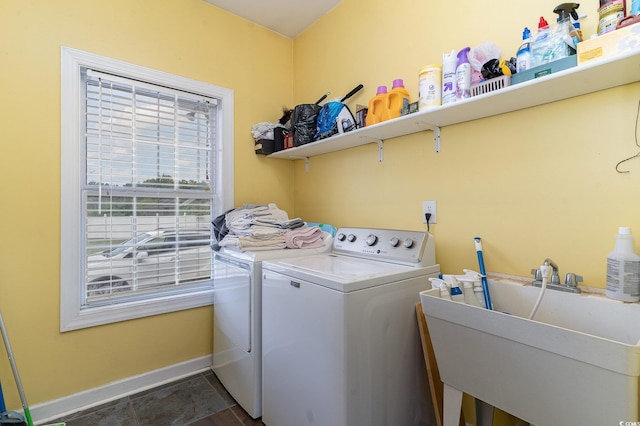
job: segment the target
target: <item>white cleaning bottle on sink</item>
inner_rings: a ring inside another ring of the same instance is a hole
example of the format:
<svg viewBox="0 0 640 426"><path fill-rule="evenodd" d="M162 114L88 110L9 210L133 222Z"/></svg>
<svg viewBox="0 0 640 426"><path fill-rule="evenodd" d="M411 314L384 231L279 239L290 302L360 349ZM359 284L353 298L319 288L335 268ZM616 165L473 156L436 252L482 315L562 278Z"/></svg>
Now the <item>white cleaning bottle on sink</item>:
<svg viewBox="0 0 640 426"><path fill-rule="evenodd" d="M452 276L452 282L450 290L451 298L454 301L461 302L465 302L465 297L463 292L459 285L459 282L455 276Z"/></svg>
<svg viewBox="0 0 640 426"><path fill-rule="evenodd" d="M635 302L640 301L640 257L634 252L634 240L631 234L631 229L627 227L619 227L614 250L607 256L606 296L610 298L627 302Z"/></svg>
<svg viewBox="0 0 640 426"><path fill-rule="evenodd" d="M448 283L441 279L437 278L429 278L429 280L434 288L438 288L440 291L440 298L444 299L451 300Z"/></svg>
<svg viewBox="0 0 640 426"><path fill-rule="evenodd" d="M484 290L482 286L481 277L480 273L476 271L467 269L463 269L463 272L465 272L465 276L473 279L473 288L474 294L479 303L482 308L486 308L485 300L484 295Z"/></svg>
<svg viewBox="0 0 640 426"><path fill-rule="evenodd" d="M484 307L480 303L474 291L474 287L475 277L468 277L464 276L457 280L463 283L464 301L467 304L479 307Z"/></svg>

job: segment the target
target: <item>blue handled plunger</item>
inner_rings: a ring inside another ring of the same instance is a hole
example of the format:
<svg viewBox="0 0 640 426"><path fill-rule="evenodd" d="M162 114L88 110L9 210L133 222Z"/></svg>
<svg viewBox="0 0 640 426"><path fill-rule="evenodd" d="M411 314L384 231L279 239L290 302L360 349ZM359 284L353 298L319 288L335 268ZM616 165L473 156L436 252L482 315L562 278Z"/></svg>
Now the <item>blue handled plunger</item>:
<svg viewBox="0 0 640 426"><path fill-rule="evenodd" d="M484 262L483 255L481 237L474 237L475 244L478 260L482 286L484 294L486 309L493 310L489 291Z"/></svg>

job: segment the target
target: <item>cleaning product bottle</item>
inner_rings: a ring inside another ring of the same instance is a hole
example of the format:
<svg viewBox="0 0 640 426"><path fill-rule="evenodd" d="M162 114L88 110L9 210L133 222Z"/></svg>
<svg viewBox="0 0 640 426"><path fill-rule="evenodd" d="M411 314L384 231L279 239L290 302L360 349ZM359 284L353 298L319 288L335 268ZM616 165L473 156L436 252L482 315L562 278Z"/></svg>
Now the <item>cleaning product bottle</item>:
<svg viewBox="0 0 640 426"><path fill-rule="evenodd" d="M387 97L389 116L389 118L395 118L400 116L403 106L408 105L410 100L410 96L409 92L405 88L402 79L394 79L391 91L388 93Z"/></svg>
<svg viewBox="0 0 640 426"><path fill-rule="evenodd" d="M442 90L442 103L443 105L457 101L456 100L456 78L457 54L455 50L452 50L450 54L443 54L443 67Z"/></svg>
<svg viewBox="0 0 640 426"><path fill-rule="evenodd" d="M370 100L368 106L368 110L365 122L367 127L368 126L379 123L388 119L389 117L389 111L387 107L387 86L378 86L376 95Z"/></svg>
<svg viewBox="0 0 640 426"><path fill-rule="evenodd" d="M574 28L573 29L571 35L574 40L574 42L576 45L584 40L583 35L581 29L581 25L580 21L581 17L578 13L578 17L576 20L572 14L571 21L571 22Z"/></svg>
<svg viewBox="0 0 640 426"><path fill-rule="evenodd" d="M419 110L421 111L429 107L442 105L442 67L438 64L424 66L419 72Z"/></svg>
<svg viewBox="0 0 640 426"><path fill-rule="evenodd" d="M476 271L467 269L463 269L465 275L473 280L473 292L481 307L486 308L486 304L484 295L484 291L481 280L481 275Z"/></svg>
<svg viewBox="0 0 640 426"><path fill-rule="evenodd" d="M458 280L463 283L464 292L464 302L467 304L479 307L482 307L477 297L474 293L474 279L470 277L462 277Z"/></svg>
<svg viewBox="0 0 640 426"><path fill-rule="evenodd" d="M474 281L473 288L474 294L479 303L482 308L486 308L486 304L484 294L484 290L483 288L480 280L476 281Z"/></svg>
<svg viewBox="0 0 640 426"><path fill-rule="evenodd" d="M640 257L634 252L634 240L631 234L631 229L627 227L619 227L614 250L607 256L606 296L610 298L627 302L635 302L640 301Z"/></svg>
<svg viewBox="0 0 640 426"><path fill-rule="evenodd" d="M531 67L531 34L529 28L525 27L523 31L522 39L522 43L517 52L516 58L517 68L517 72L521 72L525 71Z"/></svg>
<svg viewBox="0 0 640 426"><path fill-rule="evenodd" d="M576 54L577 44L572 36L575 30L575 29L571 21L572 16L576 20L579 18L576 10L580 5L576 3L564 3L554 7L554 13L558 14L557 23L553 36L554 48L553 60L560 59Z"/></svg>
<svg viewBox="0 0 640 426"><path fill-rule="evenodd" d="M465 302L465 297L463 292L459 285L459 281L454 277L453 276L452 283L450 289L450 294L453 301L461 302Z"/></svg>
<svg viewBox="0 0 640 426"><path fill-rule="evenodd" d="M600 0L600 6L598 10L599 21L598 22L597 33L599 36L615 30L619 21L625 17L626 11L626 0Z"/></svg>
<svg viewBox="0 0 640 426"><path fill-rule="evenodd" d="M470 47L465 47L459 51L457 55L456 80L456 100L465 99L471 97L471 92L470 88L471 84L471 68L468 57Z"/></svg>
<svg viewBox="0 0 640 426"><path fill-rule="evenodd" d="M440 297L443 299L451 300L451 298L449 290L449 286L444 280L437 278L429 278L429 280L434 288L438 288L440 291Z"/></svg>
<svg viewBox="0 0 640 426"><path fill-rule="evenodd" d="M549 62L550 56L550 48L549 44L550 38L550 32L548 23L542 15L539 21L537 34L531 45L531 59L532 57L531 66L532 68Z"/></svg>

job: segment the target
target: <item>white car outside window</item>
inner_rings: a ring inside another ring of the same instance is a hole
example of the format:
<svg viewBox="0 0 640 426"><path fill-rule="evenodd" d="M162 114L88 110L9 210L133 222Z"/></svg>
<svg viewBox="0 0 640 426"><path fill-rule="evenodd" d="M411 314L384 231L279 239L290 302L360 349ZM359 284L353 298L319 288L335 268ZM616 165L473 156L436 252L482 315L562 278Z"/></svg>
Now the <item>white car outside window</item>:
<svg viewBox="0 0 640 426"><path fill-rule="evenodd" d="M141 291L148 287L155 288L159 285L175 285L190 281L209 279L211 275L211 247L209 229L187 229L183 230L161 229L141 234L108 250L101 251L88 257L87 268L87 298L98 298L120 292Z"/></svg>

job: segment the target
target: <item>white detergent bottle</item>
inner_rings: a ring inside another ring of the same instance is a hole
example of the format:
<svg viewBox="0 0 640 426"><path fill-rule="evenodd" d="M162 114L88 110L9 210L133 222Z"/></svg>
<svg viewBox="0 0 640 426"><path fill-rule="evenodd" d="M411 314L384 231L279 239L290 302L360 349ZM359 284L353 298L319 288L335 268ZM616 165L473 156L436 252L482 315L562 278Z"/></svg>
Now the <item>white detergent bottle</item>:
<svg viewBox="0 0 640 426"><path fill-rule="evenodd" d="M631 234L631 229L627 227L619 227L614 250L607 256L606 296L610 298L626 302L635 302L640 301L640 257L634 252L634 240Z"/></svg>

